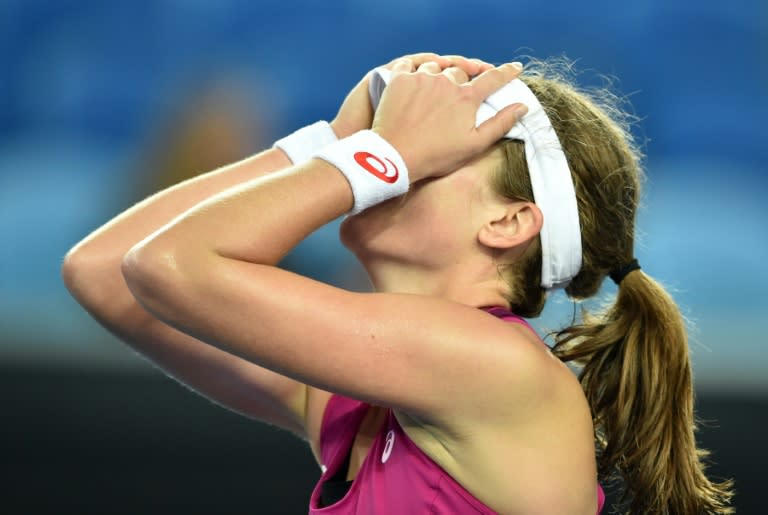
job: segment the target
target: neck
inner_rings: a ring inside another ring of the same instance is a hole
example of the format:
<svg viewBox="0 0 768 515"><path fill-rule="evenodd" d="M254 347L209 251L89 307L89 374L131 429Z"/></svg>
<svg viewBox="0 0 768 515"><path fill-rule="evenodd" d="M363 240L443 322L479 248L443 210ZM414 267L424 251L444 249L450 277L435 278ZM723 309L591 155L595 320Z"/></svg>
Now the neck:
<svg viewBox="0 0 768 515"><path fill-rule="evenodd" d="M376 292L413 294L437 297L473 307L500 306L508 306L505 294L507 287L501 279L496 266L473 266L463 261L440 269L431 269L415 265L406 266L401 263L389 263L380 262L364 264L367 270Z"/></svg>

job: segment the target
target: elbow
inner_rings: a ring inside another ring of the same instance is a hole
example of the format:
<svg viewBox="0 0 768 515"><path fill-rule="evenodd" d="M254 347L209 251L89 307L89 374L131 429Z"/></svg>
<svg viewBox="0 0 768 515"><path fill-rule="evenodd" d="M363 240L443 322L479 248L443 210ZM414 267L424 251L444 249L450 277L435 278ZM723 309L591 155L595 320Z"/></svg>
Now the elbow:
<svg viewBox="0 0 768 515"><path fill-rule="evenodd" d="M169 251L159 249L146 242L142 242L130 249L124 256L121 262L121 273L128 288L138 303L151 312L155 311L152 307L163 301L161 297L163 292L173 289L174 278L178 275L178 269L176 265L175 254Z"/></svg>
<svg viewBox="0 0 768 515"><path fill-rule="evenodd" d="M75 247L65 255L60 272L64 285L70 293L80 304L89 309L93 308L101 303L106 285L102 278L102 274L105 264L99 259L79 247Z"/></svg>
<svg viewBox="0 0 768 515"><path fill-rule="evenodd" d="M78 293L84 281L81 279L83 270L85 267L78 253L73 249L65 255L60 271L62 280L67 289L75 298L79 300L79 296Z"/></svg>
<svg viewBox="0 0 768 515"><path fill-rule="evenodd" d="M150 238L136 245L125 254L121 262L121 273L127 287L135 300L144 310L157 319L171 325L186 313L190 306L194 306L204 275L195 272L202 269L199 253L187 247L179 247L177 243Z"/></svg>
<svg viewBox="0 0 768 515"><path fill-rule="evenodd" d="M156 318L148 308L156 306L163 290L169 290L174 286L170 284L176 276L168 270L172 268L166 265L174 254L169 254L165 257L157 250L139 244L122 256L116 255L114 251L104 252L80 244L67 253L62 263L60 272L64 284L75 300L93 317L108 329L118 334L132 333L144 326L151 320Z"/></svg>
<svg viewBox="0 0 768 515"><path fill-rule="evenodd" d="M119 259L111 253L107 255L92 251L82 244L67 252L60 270L63 283L74 299L95 319L111 330L122 330L119 328L135 326L142 320L143 310L136 310L136 301L126 288L119 270Z"/></svg>

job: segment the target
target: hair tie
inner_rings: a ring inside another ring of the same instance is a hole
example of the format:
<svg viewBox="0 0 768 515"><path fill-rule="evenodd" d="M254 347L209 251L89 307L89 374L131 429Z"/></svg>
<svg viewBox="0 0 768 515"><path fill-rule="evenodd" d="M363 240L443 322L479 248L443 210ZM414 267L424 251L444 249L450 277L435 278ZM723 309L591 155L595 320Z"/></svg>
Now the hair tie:
<svg viewBox="0 0 768 515"><path fill-rule="evenodd" d="M609 274L609 277L613 280L616 285L620 285L623 279L630 273L636 270L640 270L641 268L636 258L631 261L623 266L616 269Z"/></svg>

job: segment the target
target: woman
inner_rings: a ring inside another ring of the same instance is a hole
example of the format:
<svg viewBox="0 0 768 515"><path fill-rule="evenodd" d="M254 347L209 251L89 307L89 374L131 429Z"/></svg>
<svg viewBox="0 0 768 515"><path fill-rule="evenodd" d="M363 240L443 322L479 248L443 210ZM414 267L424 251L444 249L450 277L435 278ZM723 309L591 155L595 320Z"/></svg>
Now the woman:
<svg viewBox="0 0 768 515"><path fill-rule="evenodd" d="M165 190L123 213L84 240L67 255L62 273L71 292L95 318L170 374L215 401L247 415L291 430L307 439L324 472L311 498L310 513L595 513L601 510L602 491L596 479L618 469L626 481L631 513L728 513L729 485L712 483L705 477L694 437L690 368L682 320L671 299L633 260L634 217L638 201L639 163L629 135L590 100L556 78L528 72L521 85L519 64L498 67L460 57L419 54L396 60L355 86L332 123L303 129L259 155ZM347 212L340 236L369 272L376 293L351 293L276 268L278 261L312 231ZM563 287L575 300L592 296L609 273L620 284L615 305L602 315L561 331L552 353L519 316L537 316L550 288ZM582 361L581 385L562 361ZM388 80L375 112L368 94ZM603 449L596 464L595 433Z"/></svg>

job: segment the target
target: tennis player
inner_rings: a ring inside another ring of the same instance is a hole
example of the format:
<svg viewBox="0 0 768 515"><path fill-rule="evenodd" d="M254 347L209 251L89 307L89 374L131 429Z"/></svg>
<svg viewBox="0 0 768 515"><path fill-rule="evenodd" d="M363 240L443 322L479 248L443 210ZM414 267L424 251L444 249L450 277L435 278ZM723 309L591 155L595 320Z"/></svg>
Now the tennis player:
<svg viewBox="0 0 768 515"><path fill-rule="evenodd" d="M246 415L291 430L309 441L323 472L310 500L310 514L595 514L605 501L599 480L618 470L625 480L628 511L637 514L728 513L729 483L715 484L705 476L695 440L690 364L683 321L671 298L639 265L634 255L635 217L639 202L641 174L638 153L617 109L594 101L542 65L525 71L516 62L496 67L476 60L425 53L401 58L368 74L350 93L334 120L302 128L258 155L162 191L116 217L76 246L66 257L62 274L73 295L96 319L168 373L212 400ZM349 292L278 268L277 263L311 232L346 214L340 238L368 270L374 293ZM594 296L607 276L619 284L615 301L602 313L588 316L558 333L550 350L522 318L539 315L550 292L561 288L575 300ZM584 366L578 378L565 364L573 360Z"/></svg>

